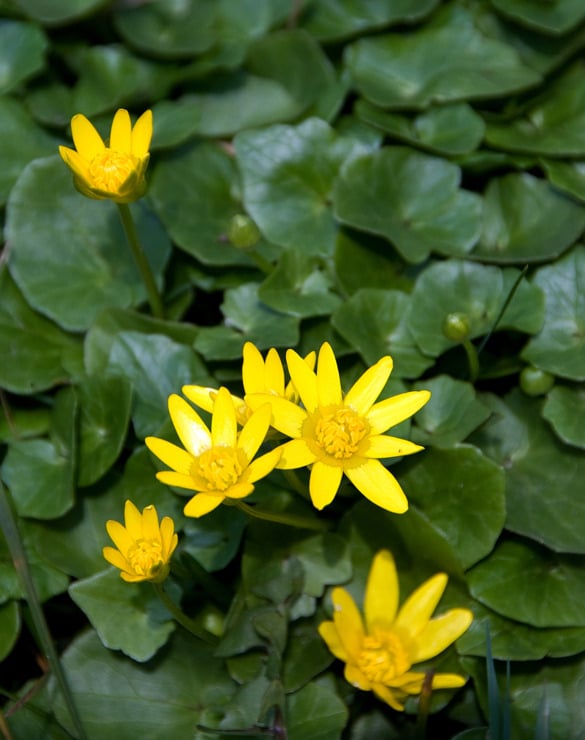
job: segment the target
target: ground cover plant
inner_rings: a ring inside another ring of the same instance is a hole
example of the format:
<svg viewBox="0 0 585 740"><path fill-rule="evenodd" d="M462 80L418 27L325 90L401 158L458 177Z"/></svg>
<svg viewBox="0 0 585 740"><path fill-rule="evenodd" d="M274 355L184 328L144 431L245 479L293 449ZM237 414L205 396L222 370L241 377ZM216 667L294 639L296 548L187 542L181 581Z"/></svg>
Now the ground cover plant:
<svg viewBox="0 0 585 740"><path fill-rule="evenodd" d="M575 0L371 0L0 0L0 195L4 236L0 278L0 735L15 740L272 737L281 740L371 740L375 738L579 738L585 736L585 534L585 246L585 5Z"/></svg>

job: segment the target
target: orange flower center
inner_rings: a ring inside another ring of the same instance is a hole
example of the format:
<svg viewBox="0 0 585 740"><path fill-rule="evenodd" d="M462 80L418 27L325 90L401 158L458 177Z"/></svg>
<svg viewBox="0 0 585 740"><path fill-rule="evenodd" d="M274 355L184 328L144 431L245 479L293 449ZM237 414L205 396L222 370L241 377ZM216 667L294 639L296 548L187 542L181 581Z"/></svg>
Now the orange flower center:
<svg viewBox="0 0 585 740"><path fill-rule="evenodd" d="M358 666L364 675L373 683L389 684L394 679L410 670L411 664L408 652L404 644L396 634L389 632L385 632L377 635L368 635L364 637L360 654L358 660Z"/></svg>
<svg viewBox="0 0 585 740"><path fill-rule="evenodd" d="M131 545L126 554L126 558L134 573L141 576L150 577L156 574L163 567L162 547L159 541L152 539L141 539L137 540Z"/></svg>
<svg viewBox="0 0 585 740"><path fill-rule="evenodd" d="M89 166L89 170L93 186L94 187L105 192L118 193L121 187L137 169L138 163L137 158L132 155L106 148L93 158Z"/></svg>
<svg viewBox="0 0 585 740"><path fill-rule="evenodd" d="M322 408L314 416L314 433L317 444L329 455L338 459L348 459L356 454L362 440L367 436L369 429L367 422L352 409L346 406L342 405Z"/></svg>
<svg viewBox="0 0 585 740"><path fill-rule="evenodd" d="M191 472L196 477L204 478L209 490L225 491L237 483L247 464L242 451L230 447L218 446L211 448L200 455L193 463Z"/></svg>

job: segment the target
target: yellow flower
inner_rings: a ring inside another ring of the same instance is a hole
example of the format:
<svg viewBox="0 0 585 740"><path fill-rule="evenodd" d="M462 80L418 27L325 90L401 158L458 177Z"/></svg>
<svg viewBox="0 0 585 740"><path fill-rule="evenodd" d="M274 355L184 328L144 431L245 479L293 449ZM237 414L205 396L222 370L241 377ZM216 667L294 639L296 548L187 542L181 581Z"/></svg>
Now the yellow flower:
<svg viewBox="0 0 585 740"><path fill-rule="evenodd" d="M296 403L298 399L298 394L291 381L285 385L285 375L283 366L277 351L273 348L269 349L265 361L258 349L252 342L246 342L243 348L242 380L246 397L252 394L262 393L288 399ZM187 385L182 388L183 394L200 408L211 413L217 392L216 388L193 385ZM243 425L253 411L241 397L231 395L239 424ZM310 369L314 368L316 356L313 351L305 357L305 361Z"/></svg>
<svg viewBox="0 0 585 740"><path fill-rule="evenodd" d="M103 556L110 563L121 570L120 577L127 582L149 581L160 582L167 577L170 567L169 563L178 541L178 537L174 530L173 520L169 517L164 517L159 525L158 515L154 506L150 505L144 508L142 514L132 502L127 499L124 512L125 526L114 520L109 520L106 524L107 531L117 549L108 546L103 548Z"/></svg>
<svg viewBox="0 0 585 740"><path fill-rule="evenodd" d="M96 199L110 199L118 203L129 203L138 199L144 194L146 187L145 173L149 159L149 149L153 130L152 113L149 109L137 121L133 129L128 111L120 108L114 116L111 128L109 146L105 145L99 133L84 115L78 114L73 117L71 123L72 135L76 150L63 146L58 147L60 154L73 173L75 186L85 196Z"/></svg>
<svg viewBox="0 0 585 740"><path fill-rule="evenodd" d="M313 372L299 355L291 349L287 353L287 363L292 381L299 394L304 408L288 400L263 393L246 395L246 402L253 407L269 401L273 413L272 426L293 439L283 445L279 468L290 469L311 465L310 494L315 508L321 509L331 503L337 492L344 473L361 493L374 503L391 512L402 513L408 509L408 502L398 482L378 459L407 455L423 448L408 441L382 433L416 413L431 397L427 390L404 393L375 403L394 366L390 356L384 357L362 375L344 396L342 392L338 367L333 351L328 343L324 343L319 352L317 372Z"/></svg>
<svg viewBox="0 0 585 740"><path fill-rule="evenodd" d="M212 511L226 499L242 499L254 491L254 483L270 473L280 458L280 451L277 449L253 459L264 440L270 424L270 406L265 404L252 414L238 434L236 413L229 391L225 388L220 388L214 400L211 427L211 431L187 402L178 395L170 395L169 400L169 410L172 421L184 449L164 440L149 436L145 441L150 451L173 470L158 473L157 478L165 484L198 492L184 507L185 516L199 517Z"/></svg>
<svg viewBox="0 0 585 740"><path fill-rule="evenodd" d="M446 587L448 578L444 573L436 574L415 590L398 610L399 586L394 560L390 552L382 549L374 558L367 581L364 603L364 620L351 596L344 588L335 588L332 593L333 620L320 623L319 632L333 654L345 663L345 679L360 690L370 690L393 708L401 711L408 696L420 694L425 680L425 672L410 671L413 664L428 660L438 655L466 631L473 619L473 613L467 609L452 609L434 619L430 618ZM456 688L465 684L465 678L457 674L437 673L432 676L432 689Z"/></svg>

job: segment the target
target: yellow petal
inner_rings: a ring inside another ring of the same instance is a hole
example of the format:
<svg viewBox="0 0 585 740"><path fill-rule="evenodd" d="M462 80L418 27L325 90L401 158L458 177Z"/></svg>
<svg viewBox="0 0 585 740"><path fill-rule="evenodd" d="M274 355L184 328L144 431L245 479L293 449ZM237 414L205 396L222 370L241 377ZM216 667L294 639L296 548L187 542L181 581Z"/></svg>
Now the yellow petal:
<svg viewBox="0 0 585 740"><path fill-rule="evenodd" d="M339 488L344 470L338 466L327 465L317 460L313 465L311 470L309 487L311 499L314 507L320 510L332 502Z"/></svg>
<svg viewBox="0 0 585 740"><path fill-rule="evenodd" d="M361 651L364 634L364 629L362 619L359 611L351 595L343 588L337 587L333 589L331 598L334 605L333 620L341 642L343 647L347 653L354 661L358 658Z"/></svg>
<svg viewBox="0 0 585 740"><path fill-rule="evenodd" d="M382 508L393 513L404 513L408 508L408 502L405 495L394 476L377 460L366 460L362 465L346 468L345 473L356 488L368 499Z"/></svg>
<svg viewBox="0 0 585 740"><path fill-rule="evenodd" d="M78 114L72 117L71 124L72 135L75 146L81 157L89 163L93 160L95 156L102 152L106 147L100 135L95 128L83 114Z"/></svg>
<svg viewBox="0 0 585 740"><path fill-rule="evenodd" d="M278 448L281 452L281 457L277 467L280 469L293 469L306 466L315 462L317 458L303 439L294 439L289 442L285 443Z"/></svg>
<svg viewBox="0 0 585 740"><path fill-rule="evenodd" d="M102 549L102 554L106 561L112 565L122 570L130 571L130 567L128 562L125 557L121 554L119 550L107 546Z"/></svg>
<svg viewBox="0 0 585 740"><path fill-rule="evenodd" d="M243 473L240 481L253 483L267 476L276 466L280 459L281 453L279 448L275 448L275 449L254 460Z"/></svg>
<svg viewBox="0 0 585 740"><path fill-rule="evenodd" d="M76 151L64 146L59 146L59 152L64 161L72 171L77 179L79 179L89 185L91 178L88 162Z"/></svg>
<svg viewBox="0 0 585 740"><path fill-rule="evenodd" d="M215 397L218 392L216 388L207 387L192 385L186 385L182 387L181 392L198 407L208 412L212 412Z"/></svg>
<svg viewBox="0 0 585 740"><path fill-rule="evenodd" d="M160 524L160 534L162 546L163 561L168 562L178 543L178 537L174 530L174 522L169 516L164 516Z"/></svg>
<svg viewBox="0 0 585 740"><path fill-rule="evenodd" d="M142 521L143 537L148 540L156 540L161 541L160 531L158 517L155 507L152 504L144 508L142 516Z"/></svg>
<svg viewBox="0 0 585 740"><path fill-rule="evenodd" d="M337 362L331 346L326 342L324 342L319 352L317 371L317 387L320 406L335 405L342 403L342 390Z"/></svg>
<svg viewBox="0 0 585 740"><path fill-rule="evenodd" d="M303 424L307 418L307 412L299 406L287 400L268 394L256 394L245 397L246 403L255 410L266 403L270 404L272 412L272 426L283 434L293 438L297 438L301 436Z"/></svg>
<svg viewBox="0 0 585 740"><path fill-rule="evenodd" d="M186 504L183 511L184 511L185 516L198 518L210 512L219 506L225 498L222 496L212 496L205 493L199 493Z"/></svg>
<svg viewBox="0 0 585 740"><path fill-rule="evenodd" d="M317 386L317 378L314 372L310 369L305 361L293 350L288 350L286 355L289 372L292 381L307 411L312 414L319 402Z"/></svg>
<svg viewBox="0 0 585 740"><path fill-rule="evenodd" d="M364 614L368 632L371 633L377 627L383 629L390 630L398 609L399 595L399 584L394 559L391 553L386 550L382 550L376 554L369 571L364 600Z"/></svg>
<svg viewBox="0 0 585 740"><path fill-rule="evenodd" d="M366 371L354 384L346 395L344 401L346 405L350 406L359 414L363 415L368 412L384 387L391 373L393 366L393 362L391 357L387 356L382 358L373 366Z"/></svg>
<svg viewBox="0 0 585 740"><path fill-rule="evenodd" d="M242 380L244 389L246 394L259 393L265 393L267 390L265 383L265 370L264 361L260 352L254 344L250 342L245 342L243 349Z"/></svg>
<svg viewBox="0 0 585 740"><path fill-rule="evenodd" d="M237 447L242 450L248 461L252 460L265 439L270 423L272 411L269 404L265 404L253 413L240 432L237 442Z"/></svg>
<svg viewBox="0 0 585 740"><path fill-rule="evenodd" d="M161 471L156 474L156 478L162 483L169 486L179 488L195 491L200 491L203 486L198 483L193 477L185 474L172 471Z"/></svg>
<svg viewBox="0 0 585 740"><path fill-rule="evenodd" d="M348 683L353 686L362 690L371 690L372 686L370 681L355 664L350 663L346 663L344 670L344 676Z"/></svg>
<svg viewBox="0 0 585 740"><path fill-rule="evenodd" d="M124 571L119 574L123 580L130 583L134 583L149 580L148 576L141 575L131 572L124 572Z"/></svg>
<svg viewBox="0 0 585 740"><path fill-rule="evenodd" d="M333 655L339 659L345 662L348 660L348 655L340 640L337 630L333 621L325 621L319 625L318 630L320 635Z"/></svg>
<svg viewBox="0 0 585 740"><path fill-rule="evenodd" d="M229 392L225 387L221 387L215 399L214 404L211 425L211 438L213 446L218 446L235 447L237 439L237 425L235 409Z"/></svg>
<svg viewBox="0 0 585 740"><path fill-rule="evenodd" d="M108 520L106 523L106 529L110 537L120 552L125 556L128 551L134 544L134 539L128 532L122 524L114 520Z"/></svg>
<svg viewBox="0 0 585 740"><path fill-rule="evenodd" d="M447 574L439 573L427 580L413 592L403 604L396 618L395 626L397 630L402 631L414 641L428 623L434 610L439 602L446 587L448 579Z"/></svg>
<svg viewBox="0 0 585 740"><path fill-rule="evenodd" d="M404 393L386 399L374 405L366 415L366 417L372 428L373 432L379 434L396 425L415 414L423 406L427 403L431 395L429 391L424 390Z"/></svg>
<svg viewBox="0 0 585 740"><path fill-rule="evenodd" d="M406 697L401 693L381 684L374 684L373 691L378 697L396 711L404 711L404 703L403 701Z"/></svg>
<svg viewBox="0 0 585 740"><path fill-rule="evenodd" d="M284 369L277 351L273 348L268 351L264 368L264 391L271 392L279 396L284 396L285 392L284 373Z"/></svg>
<svg viewBox="0 0 585 740"><path fill-rule="evenodd" d="M368 458L385 458L402 456L416 453L424 449L422 446L413 443L407 440L382 434L369 437L367 446L362 454Z"/></svg>
<svg viewBox="0 0 585 740"><path fill-rule="evenodd" d="M443 689L458 688L464 685L467 679L459 674L438 673L433 676L432 689Z"/></svg>
<svg viewBox="0 0 585 740"><path fill-rule="evenodd" d="M199 456L204 451L211 447L211 436L207 427L191 406L183 399L179 396L174 394L168 398L168 405L169 411L173 424L181 442L188 452L195 456Z"/></svg>
<svg viewBox="0 0 585 740"><path fill-rule="evenodd" d="M131 153L135 156L140 158L145 157L149 150L153 132L153 118L151 110L147 110L137 120L132 132L132 136Z"/></svg>
<svg viewBox="0 0 585 740"><path fill-rule="evenodd" d="M189 475L190 470L193 463L193 456L181 448L165 440L154 437L147 437L144 442L148 448L156 457L173 470L184 475Z"/></svg>
<svg viewBox="0 0 585 740"><path fill-rule="evenodd" d="M123 109L119 109L116 113L113 120L111 128L109 146L110 149L127 154L132 154L132 128L129 114L127 110Z"/></svg>
<svg viewBox="0 0 585 740"><path fill-rule="evenodd" d="M143 536L142 517L137 507L130 500L126 500L125 504L124 513L125 528L131 537L135 539L138 539Z"/></svg>
<svg viewBox="0 0 585 740"><path fill-rule="evenodd" d="M425 661L438 655L462 635L468 628L473 620L473 613L466 609L453 609L432 620L417 634L412 654L412 663Z"/></svg>

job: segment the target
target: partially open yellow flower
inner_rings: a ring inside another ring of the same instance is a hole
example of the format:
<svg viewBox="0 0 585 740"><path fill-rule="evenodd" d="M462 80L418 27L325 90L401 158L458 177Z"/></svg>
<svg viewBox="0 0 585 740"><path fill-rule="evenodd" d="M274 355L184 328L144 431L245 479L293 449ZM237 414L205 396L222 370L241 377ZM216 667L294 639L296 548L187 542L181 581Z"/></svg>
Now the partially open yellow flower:
<svg viewBox="0 0 585 740"><path fill-rule="evenodd" d="M127 582L149 581L160 582L167 577L170 567L170 559L178 543L178 537L174 530L173 520L169 517L164 517L160 523L155 507L151 505L144 508L142 514L129 499L125 504L124 518L125 526L114 520L109 520L106 524L107 531L117 549L108 546L103 548L103 556L110 563L121 570L120 577Z"/></svg>
<svg viewBox="0 0 585 740"><path fill-rule="evenodd" d="M76 150L63 146L58 147L60 154L73 173L75 186L85 196L96 199L110 199L118 203L130 203L142 197L146 188L145 174L149 159L149 149L153 130L152 113L149 109L139 118L133 128L128 111L120 108L115 115L112 123L109 144L106 146L99 133L84 115L78 114L73 117L71 123L72 135Z"/></svg>
<svg viewBox="0 0 585 740"><path fill-rule="evenodd" d="M426 581L414 591L399 609L399 585L394 559L389 551L383 550L374 557L367 581L364 603L364 621L351 595L343 588L335 588L332 593L333 620L320 623L319 632L333 654L345 663L345 679L356 688L373 691L378 697L395 709L401 711L408 696L421 694L426 673L410 670L413 665L436 657L467 630L473 619L472 611L462 608L452 609L436 618L431 617L446 587L448 578L441 572ZM432 689L457 688L463 686L466 679L458 674L436 673L432 676Z"/></svg>
<svg viewBox="0 0 585 740"><path fill-rule="evenodd" d="M169 400L169 413L180 440L185 449L159 438L148 437L145 441L150 451L173 470L158 473L157 478L165 484L198 492L184 507L185 516L199 517L212 511L226 499L242 499L254 491L254 483L271 472L280 458L280 450L274 450L254 459L266 436L270 423L270 406L265 404L252 414L238 433L235 408L229 391L225 388L220 388L214 400L211 427L211 431L190 405L178 395L170 395Z"/></svg>
<svg viewBox="0 0 585 740"><path fill-rule="evenodd" d="M246 403L253 408L266 401L271 404L273 415L272 426L293 439L283 445L279 468L290 469L311 465L310 494L314 507L321 509L331 503L345 474L359 491L374 503L391 512L402 513L408 509L408 501L396 479L382 464L379 459L412 454L424 448L411 442L382 433L416 413L430 399L430 392L425 390L405 393L374 403L387 381L393 366L391 356L384 357L362 375L344 396L337 364L332 348L325 342L319 352L317 372L313 372L304 360L293 350L287 351L287 362L292 382L298 392L304 408L284 398L262 393L246 394Z"/></svg>

